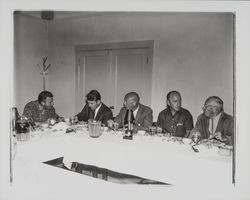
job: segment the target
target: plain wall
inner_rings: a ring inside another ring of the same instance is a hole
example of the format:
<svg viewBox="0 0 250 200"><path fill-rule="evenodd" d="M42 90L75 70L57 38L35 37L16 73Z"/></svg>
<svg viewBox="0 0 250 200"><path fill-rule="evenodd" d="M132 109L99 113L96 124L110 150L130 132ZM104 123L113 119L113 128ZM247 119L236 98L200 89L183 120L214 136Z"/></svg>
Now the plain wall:
<svg viewBox="0 0 250 200"><path fill-rule="evenodd" d="M232 185L231 191L222 187L221 190L224 195L215 195L219 200L222 196L228 199L249 199L250 195L249 189L250 181L250 175L249 171L250 165L250 157L248 157L250 136L249 133L249 114L245 111L250 110L249 99L250 97L248 87L250 84L249 74L250 30L249 21L250 23L250 6L249 2L239 1L207 1L199 2L195 1L186 3L181 1L172 2L164 1L148 1L143 3L137 0L129 1L106 1L97 3L93 1L59 1L57 0L52 2L47 0L34 3L25 0L21 1L13 0L2 2L0 9L0 21L2 24L0 35L1 44L0 47L2 54L0 55L2 64L0 71L1 92L7 96L0 100L1 111L0 113L1 123L0 158L1 162L0 169L1 176L0 183L0 197L8 199L10 193L14 191L9 182L9 133L10 128L9 117L9 106L10 99L9 92L6 88L11 90L10 86L12 82L12 60L13 56L12 33L13 33L11 12L15 9L41 9L48 8L56 10L124 10L139 10L143 11L147 10L158 11L185 11L189 12L200 11L230 11L235 12L236 16L236 92L236 132L237 136L236 145L236 184ZM175 192L183 192L178 190ZM21 101L21 104L26 103ZM225 101L227 103L230 99Z"/></svg>
<svg viewBox="0 0 250 200"><path fill-rule="evenodd" d="M19 114L22 114L25 104L33 100L37 100L39 94L43 89L43 84L42 77L40 74L41 71L37 65L38 64L42 67L42 58L48 55L48 25L47 21L40 20L35 18L19 15L14 15L14 74L14 99L13 104L18 108Z"/></svg>
<svg viewBox="0 0 250 200"><path fill-rule="evenodd" d="M178 90L182 93L183 107L189 109L196 121L197 116L201 113L203 104L206 98L211 95L219 95L224 101L224 105L225 111L232 115L233 111L233 16L229 13L115 13L92 17L54 20L49 22L49 54L52 64L52 68L50 74L50 89L55 93L56 107L58 112L65 116L71 116L76 114L75 107L75 45L86 44L94 44L112 42L119 42L149 40L154 40L154 58L152 80L152 95L151 106L154 112L154 120L156 120L159 112L165 108L166 104L166 94L171 90Z"/></svg>

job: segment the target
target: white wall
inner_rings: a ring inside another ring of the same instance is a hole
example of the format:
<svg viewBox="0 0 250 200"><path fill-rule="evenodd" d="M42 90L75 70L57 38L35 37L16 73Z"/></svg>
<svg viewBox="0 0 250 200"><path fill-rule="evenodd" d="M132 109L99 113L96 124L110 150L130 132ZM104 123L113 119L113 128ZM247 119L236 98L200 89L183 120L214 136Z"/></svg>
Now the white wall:
<svg viewBox="0 0 250 200"><path fill-rule="evenodd" d="M32 100L36 100L39 94L43 88L42 78L40 74L40 70L37 66L37 64L42 65L42 58L48 55L48 39L47 22L45 21L34 18L18 15L14 17L14 67L14 106L18 107L19 114L22 114L24 107L26 103Z"/></svg>
<svg viewBox="0 0 250 200"><path fill-rule="evenodd" d="M250 109L249 100L250 97L248 87L250 85L249 72L249 56L250 48L249 44L250 26L249 28L250 14L250 7L249 2L240 1L219 1L185 2L181 1L171 2L159 0L143 2L135 0L131 1L112 1L98 2L98 4L94 1L61 1L63 0L48 1L48 0L37 2L33 4L29 1L8 0L0 5L0 24L2 21L2 28L0 34L1 43L0 47L2 54L0 54L2 65L0 68L0 85L2 94L6 95L5 98L1 98L1 110L0 114L1 122L0 158L1 162L0 169L1 176L0 183L0 196L6 199L13 190L9 183L9 133L9 118L9 104L10 100L9 93L6 89L12 81L9 74L12 74L12 61L13 54L12 35L13 31L12 26L12 17L11 12L15 9L41 9L48 8L56 10L132 10L173 11L186 11L190 12L197 11L232 11L236 13L236 64L237 68L236 81L237 91L236 96L237 100L236 111L236 128L237 132L236 151L236 184L232 186L232 190L226 190L221 188L224 193L225 198L230 199L249 199L250 195L249 191L250 177L249 169L250 167L250 157L248 156L249 148L249 114L245 111ZM224 99L227 103L232 98ZM231 108L230 103L226 107ZM217 199L222 198L217 195ZM21 42L25 43L26 39ZM64 70L68 72L71 70ZM24 104L25 102L19 103Z"/></svg>
<svg viewBox="0 0 250 200"><path fill-rule="evenodd" d="M183 98L183 106L189 109L193 115L195 121L202 108L204 100L211 95L218 95L225 101L225 111L232 114L233 110L233 76L232 57L233 53L232 14L210 13L143 13L118 13L113 15L107 15L85 18L77 18L53 21L49 21L49 54L51 59L52 67L50 78L50 88L55 93L56 106L58 112L65 116L70 116L75 114L74 106L75 100L74 83L75 61L74 46L82 44L149 40L154 40L155 44L154 51L154 57L152 95L152 106L155 120L161 110L165 108L165 98L167 93L171 90L179 90Z"/></svg>

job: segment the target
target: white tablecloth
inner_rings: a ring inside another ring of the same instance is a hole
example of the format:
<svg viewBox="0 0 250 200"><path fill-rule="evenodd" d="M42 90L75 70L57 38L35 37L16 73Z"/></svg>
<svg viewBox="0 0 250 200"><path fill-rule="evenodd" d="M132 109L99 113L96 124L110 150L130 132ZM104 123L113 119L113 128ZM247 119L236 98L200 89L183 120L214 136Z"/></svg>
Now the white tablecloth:
<svg viewBox="0 0 250 200"><path fill-rule="evenodd" d="M11 188L11 194L10 199L70 199L74 198L103 199L165 199L169 197L179 199L184 196L188 199L196 197L206 199L228 197L228 192L233 191L232 178L232 170L231 157L219 156L217 147L210 149L199 147L200 152L195 154L190 145L174 142L168 142L161 137L141 136L134 136L133 140L126 140L122 139L122 135L105 132L100 138L93 138L89 137L87 132L65 134L60 132L54 132L48 131L41 133L34 133L32 139L26 142L18 142L17 153L14 162L14 181ZM65 164L73 161L105 168L122 173L126 173L172 184L171 186L155 185L116 184L69 171L42 163L43 162L57 158L63 156ZM233 192L230 197L233 199Z"/></svg>

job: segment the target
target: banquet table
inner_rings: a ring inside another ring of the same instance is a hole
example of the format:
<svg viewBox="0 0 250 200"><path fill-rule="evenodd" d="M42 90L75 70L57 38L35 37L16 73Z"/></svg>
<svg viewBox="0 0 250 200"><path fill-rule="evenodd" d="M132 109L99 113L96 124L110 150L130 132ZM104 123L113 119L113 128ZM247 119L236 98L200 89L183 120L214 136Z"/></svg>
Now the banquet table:
<svg viewBox="0 0 250 200"><path fill-rule="evenodd" d="M218 153L218 147L213 147L207 148L201 145L197 145L198 153L194 152L190 144L185 144L179 141L175 141L164 136L134 135L133 140L124 140L122 133L105 130L99 138L91 138L87 130L82 129L69 133L48 129L32 132L30 140L17 142L16 154L13 163L13 182L11 186L9 199L86 199L166 199L169 197L176 199L184 197L188 199L195 198L211 199L217 197L223 198L233 187L232 182L232 156L223 156ZM163 182L171 185L152 185L124 184L114 183L95 178L60 168L45 164L44 162L55 159L62 156L66 166L72 162L77 162L96 166L123 173L129 174Z"/></svg>

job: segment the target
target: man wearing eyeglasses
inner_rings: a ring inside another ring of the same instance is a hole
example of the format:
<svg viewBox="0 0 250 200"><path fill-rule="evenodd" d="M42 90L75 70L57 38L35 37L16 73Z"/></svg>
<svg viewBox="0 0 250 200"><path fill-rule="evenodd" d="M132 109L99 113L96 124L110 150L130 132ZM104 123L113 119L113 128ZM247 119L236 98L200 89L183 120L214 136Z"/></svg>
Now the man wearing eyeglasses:
<svg viewBox="0 0 250 200"><path fill-rule="evenodd" d="M229 145L232 145L233 141L233 134L234 128L233 117L225 113L223 109L223 101L217 96L212 96L208 98L207 98L204 105L203 109L203 113L198 117L195 127L190 136L191 137L195 132L200 134L202 140L203 139L214 139L219 140L219 141Z"/></svg>
<svg viewBox="0 0 250 200"><path fill-rule="evenodd" d="M148 130L151 125L152 127L153 116L152 112L153 112L151 108L140 103L140 99L139 95L135 92L130 92L126 94L124 98L124 105L121 109L118 115L115 117L114 121L110 120L108 121L108 125L110 128L115 121L116 124L117 122L119 127L124 127L125 125L125 121L126 111L130 109L133 111L133 115L134 119L135 127L136 130Z"/></svg>

